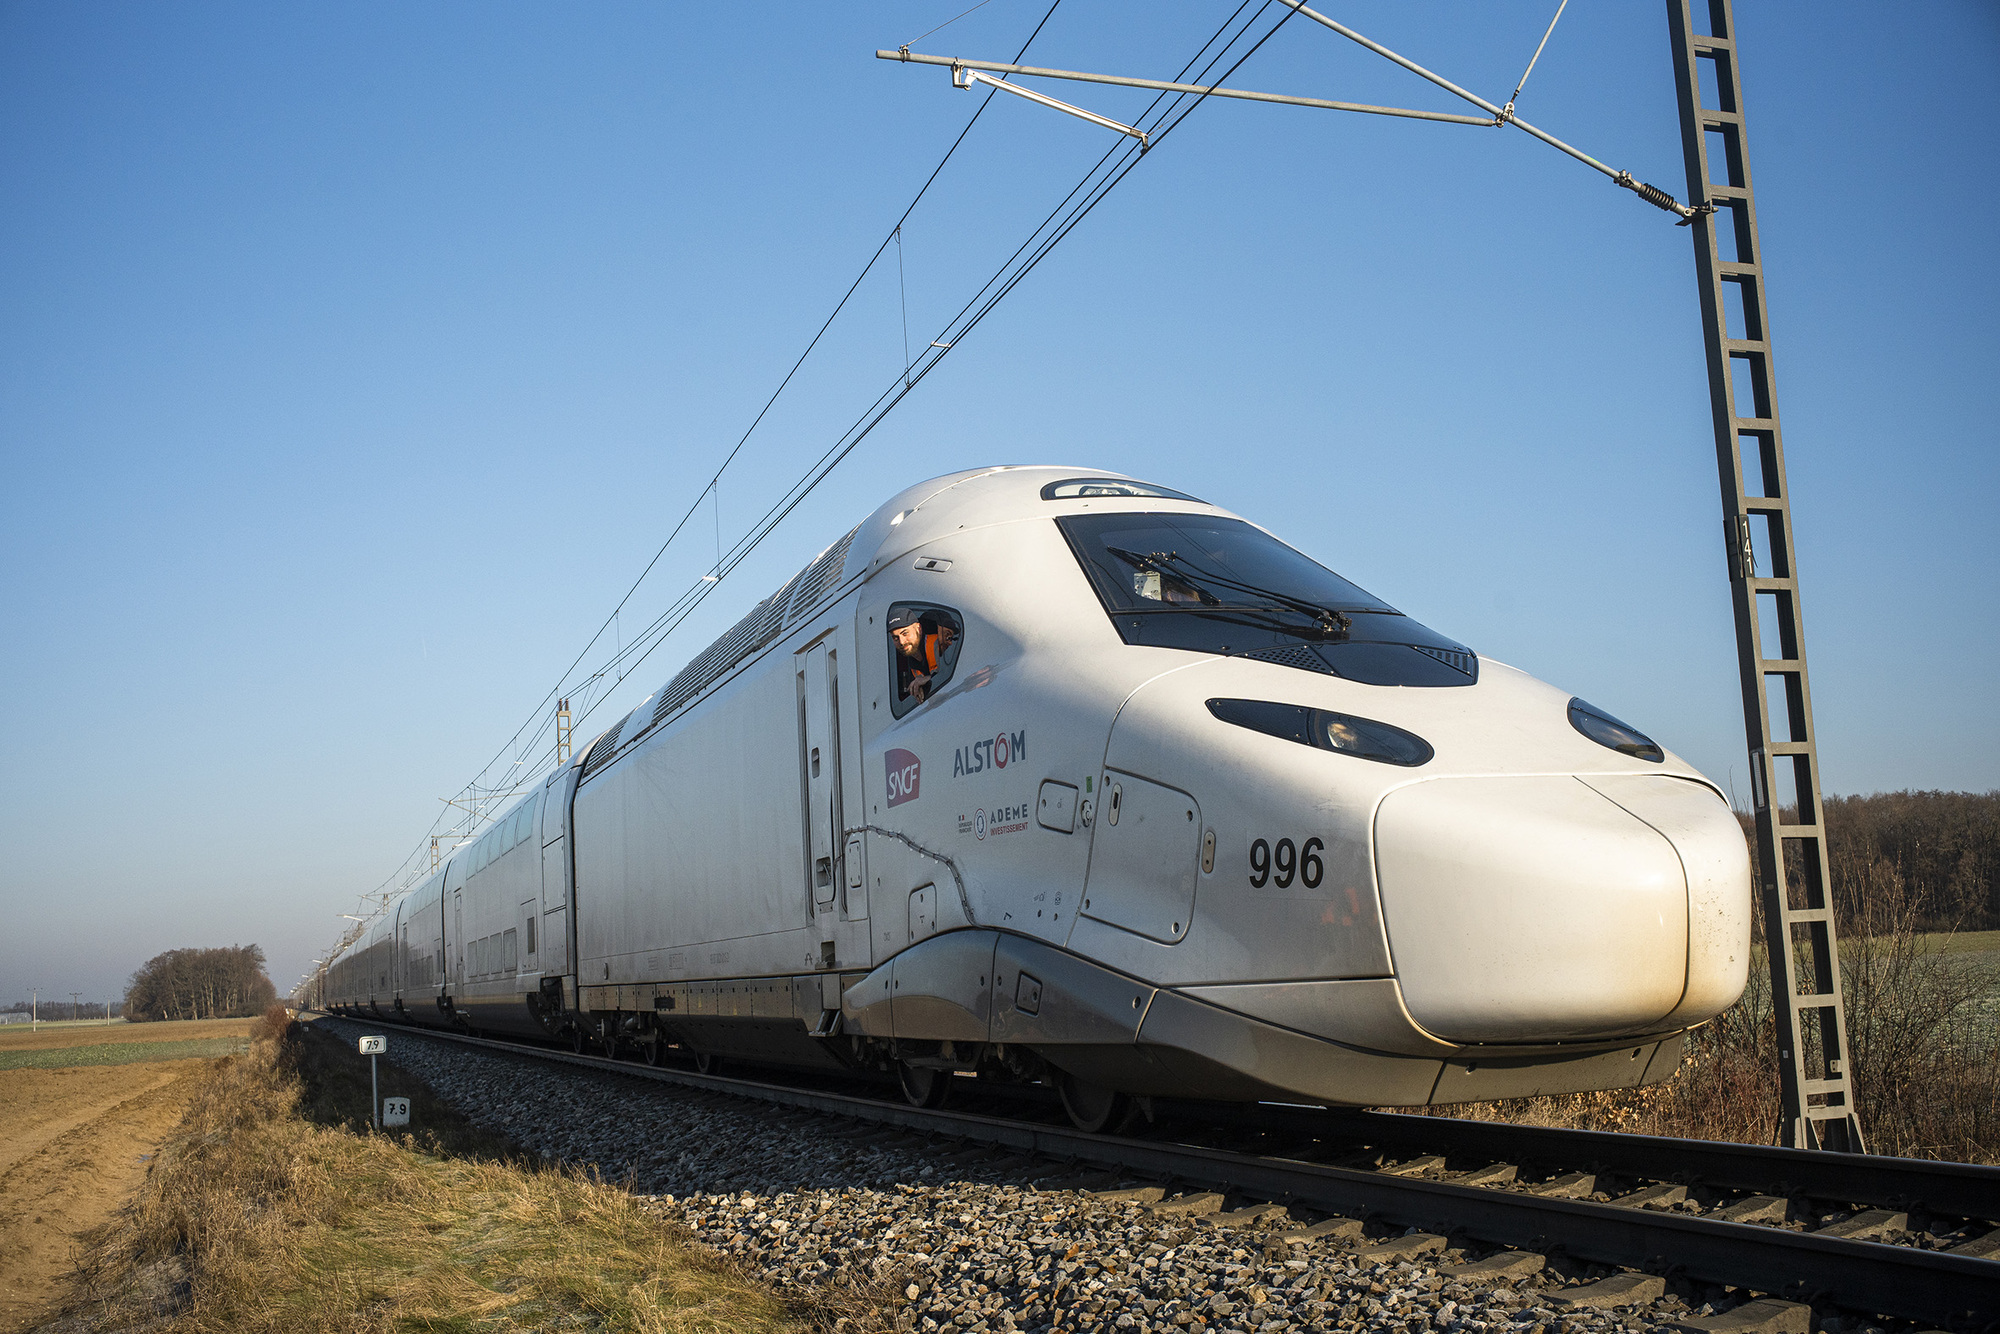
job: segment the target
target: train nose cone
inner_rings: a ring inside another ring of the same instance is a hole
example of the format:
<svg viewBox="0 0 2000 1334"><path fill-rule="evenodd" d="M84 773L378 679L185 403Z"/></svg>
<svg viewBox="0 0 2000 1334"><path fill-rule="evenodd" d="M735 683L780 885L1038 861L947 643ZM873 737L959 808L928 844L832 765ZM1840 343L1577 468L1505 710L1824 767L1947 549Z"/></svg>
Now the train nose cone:
<svg viewBox="0 0 2000 1334"><path fill-rule="evenodd" d="M1740 994L1747 961L1749 858L1740 830L1719 797L1697 784L1662 776L1574 777L1443 778L1396 790L1383 800L1376 822L1378 876L1394 967L1410 1016L1433 1035L1455 1042L1531 1042L1642 1033L1699 1022L1724 1008Z"/></svg>

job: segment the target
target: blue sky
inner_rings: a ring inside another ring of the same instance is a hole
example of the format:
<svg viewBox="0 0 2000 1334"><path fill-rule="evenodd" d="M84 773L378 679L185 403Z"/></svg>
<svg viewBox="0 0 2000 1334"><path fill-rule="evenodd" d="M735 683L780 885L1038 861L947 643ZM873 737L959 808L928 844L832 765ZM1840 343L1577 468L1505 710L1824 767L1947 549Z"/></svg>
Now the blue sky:
<svg viewBox="0 0 2000 1334"><path fill-rule="evenodd" d="M258 940L286 987L552 685L697 494L973 111L944 71L873 60L964 8L963 3L780 7L0 4L0 671L9 709L0 792L0 1000L33 986L103 996L159 949ZM600 709L604 725L884 497L919 477L990 462L1077 461L1139 474L1234 507L1425 622L1621 714L1742 791L1741 726L1689 234L1588 170L1514 133L1212 101L1193 114ZM1830 791L2000 787L1995 575L1996 137L1981 128L2000 88L2000 10L1973 0L1899 8L1745 4L1740 37L1824 775ZM1108 133L1009 98L989 109L903 230L902 271L880 264L721 482L719 508L670 549L614 633L665 607L734 539L900 370L904 311L920 347L1110 144ZM1661 7L1575 0L1521 98L1522 115L1677 195L1685 190ZM1514 84L1554 4L1365 1L1329 12L1498 101ZM1029 62L1169 78L1227 14L1227 7L1064 3L1030 50ZM1294 19L1234 75L1238 87L1454 110L1448 99L1324 30ZM995 0L914 49L1008 60L1046 6ZM1050 91L1115 116L1137 113L1139 94L1065 84Z"/></svg>

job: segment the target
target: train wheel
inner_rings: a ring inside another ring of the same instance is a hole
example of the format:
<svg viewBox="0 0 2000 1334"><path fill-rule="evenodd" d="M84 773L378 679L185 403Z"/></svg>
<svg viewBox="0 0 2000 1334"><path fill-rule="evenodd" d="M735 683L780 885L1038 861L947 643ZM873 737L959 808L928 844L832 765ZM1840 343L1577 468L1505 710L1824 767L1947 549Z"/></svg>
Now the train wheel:
<svg viewBox="0 0 2000 1334"><path fill-rule="evenodd" d="M586 1031L580 1024L571 1027L570 1036L572 1051L578 1055L585 1055L588 1049L589 1039Z"/></svg>
<svg viewBox="0 0 2000 1334"><path fill-rule="evenodd" d="M932 1068L918 1067L898 1062L899 1082L906 1101L919 1108L938 1109L944 1105L951 1090L953 1077L951 1072Z"/></svg>
<svg viewBox="0 0 2000 1334"><path fill-rule="evenodd" d="M723 1059L720 1055L707 1052L697 1052L694 1059L697 1072L706 1075L715 1075L719 1073L722 1067Z"/></svg>
<svg viewBox="0 0 2000 1334"><path fill-rule="evenodd" d="M649 1066L657 1068L665 1062L666 1044L663 1039L657 1037L641 1045L641 1051L644 1062Z"/></svg>
<svg viewBox="0 0 2000 1334"><path fill-rule="evenodd" d="M1120 1092L1064 1074L1059 1085L1064 1109L1074 1125L1087 1133L1115 1132L1126 1121L1133 1108L1128 1096Z"/></svg>

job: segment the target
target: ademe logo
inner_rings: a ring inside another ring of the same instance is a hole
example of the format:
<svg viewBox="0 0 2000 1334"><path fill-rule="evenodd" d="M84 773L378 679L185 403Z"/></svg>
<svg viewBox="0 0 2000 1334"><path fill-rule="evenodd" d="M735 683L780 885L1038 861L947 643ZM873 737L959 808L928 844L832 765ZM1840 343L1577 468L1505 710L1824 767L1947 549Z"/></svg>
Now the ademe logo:
<svg viewBox="0 0 2000 1334"><path fill-rule="evenodd" d="M920 758L910 751L898 748L888 750L885 755L888 805L893 807L919 797L921 765Z"/></svg>
<svg viewBox="0 0 2000 1334"><path fill-rule="evenodd" d="M984 840L990 835L1000 835L1027 830L1029 823L1030 810L1026 802L1018 805L998 807L991 809L977 808L971 817L960 814L957 822L959 834L972 833L977 840Z"/></svg>
<svg viewBox="0 0 2000 1334"><path fill-rule="evenodd" d="M1004 731L994 737L957 749L954 754L954 777L980 773L990 768L1005 769L1009 764L1026 759L1025 730L1009 733Z"/></svg>

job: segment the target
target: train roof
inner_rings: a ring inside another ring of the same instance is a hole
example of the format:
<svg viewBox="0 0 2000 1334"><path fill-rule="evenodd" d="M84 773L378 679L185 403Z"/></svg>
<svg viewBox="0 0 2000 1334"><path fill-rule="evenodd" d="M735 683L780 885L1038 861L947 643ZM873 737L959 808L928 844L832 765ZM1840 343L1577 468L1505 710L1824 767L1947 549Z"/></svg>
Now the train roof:
<svg viewBox="0 0 2000 1334"><path fill-rule="evenodd" d="M848 587L921 546L956 531L1105 506L1223 511L1185 493L1105 470L1063 465L1000 465L949 474L920 482L891 497L687 664L673 679L596 738L576 759L585 779L642 735L699 697L706 689Z"/></svg>
<svg viewBox="0 0 2000 1334"><path fill-rule="evenodd" d="M874 511L852 534L851 551L867 555L865 566L849 559L848 578L876 571L917 548L957 530L1048 516L1107 504L1122 508L1219 509L1185 493L1118 473L1078 466L1050 465L1005 465L965 471L930 479L905 489Z"/></svg>

